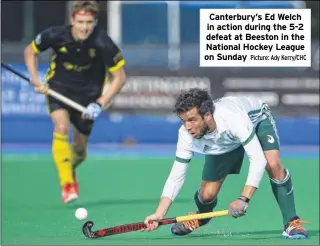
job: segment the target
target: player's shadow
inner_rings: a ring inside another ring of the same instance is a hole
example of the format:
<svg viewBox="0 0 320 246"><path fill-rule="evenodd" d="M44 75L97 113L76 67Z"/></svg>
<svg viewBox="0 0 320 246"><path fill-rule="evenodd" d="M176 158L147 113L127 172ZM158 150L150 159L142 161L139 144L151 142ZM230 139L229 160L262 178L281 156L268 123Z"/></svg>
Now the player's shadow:
<svg viewBox="0 0 320 246"><path fill-rule="evenodd" d="M200 240L204 238L210 238L219 237L219 239L223 239L224 238L229 241L235 240L235 241L239 240L239 236L241 239L252 240L261 240L278 239L282 239L282 234L281 236L282 231L280 230L267 230L265 231L253 231L234 233L229 232L221 233L223 232L215 233L204 233L190 234L186 236L182 237L169 235L165 237L153 238L151 239L162 240L172 239L177 240L185 240L187 237ZM308 230L309 237L312 237L319 236L319 230Z"/></svg>
<svg viewBox="0 0 320 246"><path fill-rule="evenodd" d="M267 230L265 231L253 231L234 233L224 233L226 234L220 233L206 233L200 234L202 233L196 234L190 234L189 237L209 237L216 236L225 237L229 239L231 238L228 236L234 236L239 237L239 236L247 239L254 240L270 239L271 238L275 239L276 238L282 238L282 231L280 230ZM308 230L309 237L318 236L319 234L319 230ZM255 237L251 238L251 236L255 236L257 235L261 235L261 237ZM265 236L263 235L269 235L267 236L263 237Z"/></svg>
<svg viewBox="0 0 320 246"><path fill-rule="evenodd" d="M147 199L143 198L139 199L119 199L105 198L107 199L103 199L91 201L83 201L83 202L80 200L76 202L70 204L69 203L67 207L72 208L77 208L80 206L93 208L92 207L98 206L97 207L101 206L110 205L134 205L153 204L158 204L159 200L158 198L156 199ZM182 198L177 200L176 199L175 203L180 203L180 204L184 203L193 202L193 200L189 198Z"/></svg>

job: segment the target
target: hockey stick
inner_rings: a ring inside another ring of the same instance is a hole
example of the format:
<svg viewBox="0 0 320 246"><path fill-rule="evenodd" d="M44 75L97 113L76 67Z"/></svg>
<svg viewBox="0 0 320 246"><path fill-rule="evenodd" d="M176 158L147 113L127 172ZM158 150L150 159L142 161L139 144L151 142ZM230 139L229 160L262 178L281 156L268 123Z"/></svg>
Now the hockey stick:
<svg viewBox="0 0 320 246"><path fill-rule="evenodd" d="M83 225L82 230L84 235L88 238L94 239L97 238L109 236L119 234L136 231L146 228L146 225L142 222L133 223L129 224L125 224L113 227L102 229L101 229L94 231L91 230L94 224L92 221L88 221ZM183 222L188 221L205 219L217 217L227 216L228 214L228 210L222 210L224 211L220 211L205 213L195 214L183 216L179 216L174 218L170 218L159 220L159 225L167 225L179 222Z"/></svg>
<svg viewBox="0 0 320 246"><path fill-rule="evenodd" d="M83 106L75 102L55 91L50 89L48 89L48 95L52 96L53 97L71 107L83 113L85 109ZM23 79L30 83L31 83L30 79L18 72L6 64L5 65L2 61L1 64L1 66L18 76Z"/></svg>

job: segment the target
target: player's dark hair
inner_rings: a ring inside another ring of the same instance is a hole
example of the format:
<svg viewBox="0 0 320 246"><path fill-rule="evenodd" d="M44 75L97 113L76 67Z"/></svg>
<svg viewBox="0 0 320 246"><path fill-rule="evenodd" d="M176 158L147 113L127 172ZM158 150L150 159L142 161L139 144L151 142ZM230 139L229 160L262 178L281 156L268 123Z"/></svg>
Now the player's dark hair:
<svg viewBox="0 0 320 246"><path fill-rule="evenodd" d="M97 17L97 16L99 12L99 5L97 1L76 1L74 5L73 4L72 15L73 15L77 12L78 12L82 11L90 13L95 16Z"/></svg>
<svg viewBox="0 0 320 246"><path fill-rule="evenodd" d="M178 115L184 112L190 111L193 107L197 107L198 111L202 118L203 118L206 113L209 112L212 114L214 110L214 107L212 98L208 91L207 91L203 89L196 88L192 88L188 90L181 91L176 100L174 112Z"/></svg>

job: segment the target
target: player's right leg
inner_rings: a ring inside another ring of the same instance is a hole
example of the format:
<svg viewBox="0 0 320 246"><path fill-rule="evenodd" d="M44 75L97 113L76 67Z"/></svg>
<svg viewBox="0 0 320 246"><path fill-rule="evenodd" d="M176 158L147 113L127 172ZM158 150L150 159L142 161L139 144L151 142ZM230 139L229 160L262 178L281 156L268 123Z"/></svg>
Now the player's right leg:
<svg viewBox="0 0 320 246"><path fill-rule="evenodd" d="M216 206L218 201L218 194L223 183L227 175L232 174L239 174L241 169L242 164L244 155L244 149L240 147L230 152L220 155L206 155L205 162L202 177L201 188L195 192L194 199L197 209L196 213L201 213L212 212ZM211 219L207 219L205 220L196 220L188 222L176 223L171 228L171 232L175 235L183 236L188 234L197 229L201 226L208 224Z"/></svg>
<svg viewBox="0 0 320 246"><path fill-rule="evenodd" d="M47 98L48 109L52 120L54 125L53 139L52 144L52 154L53 158L58 174L62 191L62 203L68 203L77 199L78 195L76 191L74 182L72 174L72 167L71 160L72 162L71 148L69 142L69 137L70 123L68 111L63 107L62 103L56 101L52 98Z"/></svg>

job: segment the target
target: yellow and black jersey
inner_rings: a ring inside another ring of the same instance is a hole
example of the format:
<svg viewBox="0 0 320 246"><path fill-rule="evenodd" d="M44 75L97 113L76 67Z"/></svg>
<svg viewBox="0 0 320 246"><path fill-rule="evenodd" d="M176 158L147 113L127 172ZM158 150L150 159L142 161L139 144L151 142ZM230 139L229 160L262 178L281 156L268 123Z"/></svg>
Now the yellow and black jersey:
<svg viewBox="0 0 320 246"><path fill-rule="evenodd" d="M65 26L56 26L49 28L38 34L32 42L32 47L35 52L39 53L51 48L53 52L52 54L50 66L47 73L47 82L54 87L65 87L72 88L76 90L81 90L81 88L88 90L94 89L95 92L99 87L99 91L103 86L109 71L110 73L122 67L126 63L120 50L104 30L103 30L98 27L97 26L87 40L80 42L75 40L72 35L70 25Z"/></svg>

